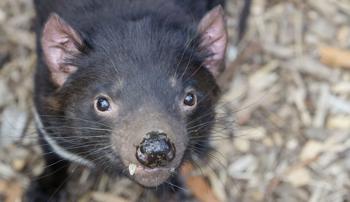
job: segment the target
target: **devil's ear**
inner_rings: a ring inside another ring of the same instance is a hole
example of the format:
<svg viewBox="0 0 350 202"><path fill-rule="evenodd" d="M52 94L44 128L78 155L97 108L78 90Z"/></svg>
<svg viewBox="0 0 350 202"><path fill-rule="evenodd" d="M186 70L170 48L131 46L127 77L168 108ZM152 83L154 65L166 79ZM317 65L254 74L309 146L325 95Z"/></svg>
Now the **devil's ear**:
<svg viewBox="0 0 350 202"><path fill-rule="evenodd" d="M200 46L201 51L204 51L210 55L205 59L205 60L203 65L216 77L223 71L226 49L228 40L228 36L227 32L224 12L223 8L219 5L211 10L204 16L200 22L198 27L198 31L201 37Z"/></svg>
<svg viewBox="0 0 350 202"><path fill-rule="evenodd" d="M48 68L51 73L51 78L54 84L58 86L58 87L62 86L69 76L77 70L77 67L71 65L67 63L67 60L72 58L80 53L81 47L83 47L83 40L75 30L56 14L52 14L49 18L44 27L41 40L41 44L44 55L44 59Z"/></svg>

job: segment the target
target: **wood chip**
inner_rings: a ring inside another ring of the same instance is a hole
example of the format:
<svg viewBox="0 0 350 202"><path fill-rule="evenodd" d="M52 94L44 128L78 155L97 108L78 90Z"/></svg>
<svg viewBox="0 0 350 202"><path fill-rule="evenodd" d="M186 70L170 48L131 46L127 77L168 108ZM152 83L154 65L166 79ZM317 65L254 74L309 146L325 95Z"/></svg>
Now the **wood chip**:
<svg viewBox="0 0 350 202"><path fill-rule="evenodd" d="M319 142L310 140L310 141L306 143L300 155L300 159L303 161L307 161L306 160L315 158L321 153L324 148L324 144L323 144Z"/></svg>
<svg viewBox="0 0 350 202"><path fill-rule="evenodd" d="M320 47L319 52L320 52L321 62L332 67L345 68L350 69L350 50L340 49L332 47L324 46L322 47Z"/></svg>
<svg viewBox="0 0 350 202"><path fill-rule="evenodd" d="M292 184L293 186L298 187L306 185L310 183L311 179L310 172L305 168L298 168L289 173L286 177L286 181Z"/></svg>
<svg viewBox="0 0 350 202"><path fill-rule="evenodd" d="M348 116L333 116L329 118L327 122L327 128L332 129L337 129L350 130L350 117Z"/></svg>
<svg viewBox="0 0 350 202"><path fill-rule="evenodd" d="M215 196L212 190L206 180L201 176L192 176L191 174L194 170L194 166L188 163L181 167L181 173L185 180L187 186L192 192L195 196L200 202L219 202L218 198Z"/></svg>
<svg viewBox="0 0 350 202"><path fill-rule="evenodd" d="M1 181L0 179L0 194L5 196L5 201L3 202L21 202L21 198L23 191L23 190L19 183L17 182L11 182Z"/></svg>

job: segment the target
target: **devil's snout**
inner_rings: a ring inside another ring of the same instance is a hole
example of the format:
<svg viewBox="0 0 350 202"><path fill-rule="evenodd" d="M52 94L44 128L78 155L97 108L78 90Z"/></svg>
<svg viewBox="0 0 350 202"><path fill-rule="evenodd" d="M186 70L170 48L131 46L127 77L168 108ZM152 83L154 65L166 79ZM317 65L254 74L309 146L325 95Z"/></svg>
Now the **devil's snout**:
<svg viewBox="0 0 350 202"><path fill-rule="evenodd" d="M137 146L136 157L139 162L143 165L149 168L164 167L174 159L176 151L175 146L170 140L165 133L153 132L151 132L147 134L146 135L142 142Z"/></svg>

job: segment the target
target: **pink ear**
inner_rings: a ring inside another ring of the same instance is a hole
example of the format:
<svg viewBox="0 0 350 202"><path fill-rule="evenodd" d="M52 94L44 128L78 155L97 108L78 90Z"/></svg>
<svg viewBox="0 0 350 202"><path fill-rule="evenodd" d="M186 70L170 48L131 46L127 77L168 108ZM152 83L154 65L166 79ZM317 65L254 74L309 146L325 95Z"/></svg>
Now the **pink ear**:
<svg viewBox="0 0 350 202"><path fill-rule="evenodd" d="M45 25L42 35L41 42L45 60L51 74L52 81L59 87L62 86L68 77L70 75L76 71L78 67L75 67L66 63L67 59L71 59L76 55L80 53L79 49L83 44L82 40L76 31L71 27L62 19L56 14L52 14Z"/></svg>
<svg viewBox="0 0 350 202"><path fill-rule="evenodd" d="M228 39L226 26L223 8L219 5L210 11L203 17L198 26L198 30L201 35L201 39L200 48L206 52L210 54L204 62L205 67L216 77L223 71L223 66L226 50Z"/></svg>

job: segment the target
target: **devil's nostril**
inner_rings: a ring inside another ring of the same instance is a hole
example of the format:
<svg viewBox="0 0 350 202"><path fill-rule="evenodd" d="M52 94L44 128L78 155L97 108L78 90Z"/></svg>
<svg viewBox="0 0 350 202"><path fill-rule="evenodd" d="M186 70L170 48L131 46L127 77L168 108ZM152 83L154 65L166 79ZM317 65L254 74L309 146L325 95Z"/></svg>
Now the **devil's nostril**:
<svg viewBox="0 0 350 202"><path fill-rule="evenodd" d="M175 148L174 144L170 141L165 133L151 132L152 133L148 133L139 146L137 147L136 156L139 162L148 167L153 168L166 165L175 158Z"/></svg>

